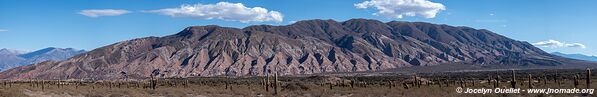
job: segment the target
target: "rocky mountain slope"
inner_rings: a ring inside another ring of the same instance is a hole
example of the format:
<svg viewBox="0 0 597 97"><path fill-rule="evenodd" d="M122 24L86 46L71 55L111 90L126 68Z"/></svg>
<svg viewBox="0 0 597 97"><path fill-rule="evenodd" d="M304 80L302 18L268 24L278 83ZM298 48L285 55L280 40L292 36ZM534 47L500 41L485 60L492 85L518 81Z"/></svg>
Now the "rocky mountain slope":
<svg viewBox="0 0 597 97"><path fill-rule="evenodd" d="M48 79L110 79L133 78L147 78L151 76L164 77L222 76L246 76L271 74L276 72L283 75L309 74L335 72L350 72L377 71L395 68L415 66L429 66L447 63L457 63L481 65L530 65L553 66L563 65L567 59L547 53L526 42L514 40L497 34L487 30L419 22L401 22L395 21L384 23L376 20L360 19L353 19L341 22L331 20L306 20L283 26L258 25L246 27L241 29L217 26L213 25L189 27L176 34L162 37L151 37L129 40L102 47L89 52L64 61L45 62L33 65L16 68L0 73L0 78L9 79L25 79L29 78Z"/></svg>
<svg viewBox="0 0 597 97"><path fill-rule="evenodd" d="M1 49L0 52L0 71L1 71L15 67L36 63L37 63L50 60L59 61L64 60L71 57L86 52L83 50L77 50L70 48L59 48L49 47L51 48L47 48L32 52L26 53L28 52L15 50L5 49Z"/></svg>

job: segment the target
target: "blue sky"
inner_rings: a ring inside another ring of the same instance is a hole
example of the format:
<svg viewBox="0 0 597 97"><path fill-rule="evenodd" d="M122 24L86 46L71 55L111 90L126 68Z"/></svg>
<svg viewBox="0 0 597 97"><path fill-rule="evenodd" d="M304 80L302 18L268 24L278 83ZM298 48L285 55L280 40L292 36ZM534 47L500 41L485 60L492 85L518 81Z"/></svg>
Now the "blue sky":
<svg viewBox="0 0 597 97"><path fill-rule="evenodd" d="M31 51L47 47L69 47L90 50L120 41L151 36L162 36L174 34L188 26L197 25L217 25L241 28L250 25L260 24L285 25L299 20L314 19L331 19L342 21L354 18L365 18L386 21L418 21L486 29L511 38L537 44L541 48L549 52L557 51L567 53L578 53L592 55L597 55L597 41L593 41L597 35L597 11L596 0L571 0L567 1L561 0L430 0L429 2L441 4L445 9L439 11L431 18L424 15L406 16L399 18L373 14L379 11L374 4L366 8L357 8L355 4L377 0L233 0L227 1L205 0L70 0L0 0L0 48L18 49ZM247 8L259 7L267 10L265 19L257 19L221 14L211 16L188 16L193 14L171 13L163 9L176 9L185 4L192 6L196 4L209 5L214 5L220 2L228 2L232 4L242 4ZM124 11L120 13L94 17L81 14L83 10L105 10L107 9ZM276 18L272 11L278 12L282 15L281 20ZM403 0L390 0L394 1L405 1ZM427 1L425 0L413 0L417 1ZM415 6L413 10L419 7Z"/></svg>

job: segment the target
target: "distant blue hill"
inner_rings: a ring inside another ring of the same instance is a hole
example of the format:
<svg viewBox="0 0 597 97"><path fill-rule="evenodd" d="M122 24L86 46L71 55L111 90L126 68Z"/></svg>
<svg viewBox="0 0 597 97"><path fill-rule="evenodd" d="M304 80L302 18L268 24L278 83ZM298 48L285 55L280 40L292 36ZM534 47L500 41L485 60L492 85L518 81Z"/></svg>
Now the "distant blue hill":
<svg viewBox="0 0 597 97"><path fill-rule="evenodd" d="M580 54L567 54L559 52L555 52L551 53L551 54L564 57L569 58L582 60L593 61L597 62L597 56L592 56Z"/></svg>
<svg viewBox="0 0 597 97"><path fill-rule="evenodd" d="M4 49L0 49L0 71L1 71L16 67L26 65L37 63L50 60L57 61L63 60L82 53L83 53L87 52L83 50L78 50L71 48L60 48L51 47L47 48L31 52L22 51L18 50Z"/></svg>

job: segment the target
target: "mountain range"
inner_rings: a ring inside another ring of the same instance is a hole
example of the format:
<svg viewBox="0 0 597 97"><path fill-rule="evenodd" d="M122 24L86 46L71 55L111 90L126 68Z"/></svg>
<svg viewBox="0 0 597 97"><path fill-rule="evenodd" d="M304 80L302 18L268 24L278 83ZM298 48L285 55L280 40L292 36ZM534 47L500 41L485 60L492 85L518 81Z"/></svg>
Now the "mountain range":
<svg viewBox="0 0 597 97"><path fill-rule="evenodd" d="M580 54L567 54L559 52L552 52L551 54L560 56L568 58L583 60L597 62L597 56L592 56Z"/></svg>
<svg viewBox="0 0 597 97"><path fill-rule="evenodd" d="M47 48L31 52L22 51L18 50L6 49L0 49L0 71L6 70L15 67L37 63L45 61L60 61L85 52L87 51L82 50L78 50L71 48L58 48L51 47Z"/></svg>
<svg viewBox="0 0 597 97"><path fill-rule="evenodd" d="M479 66L561 66L569 64L575 60L549 54L525 41L517 41L484 29L419 22L406 22L398 21L384 22L368 19L353 19L345 21L324 20L316 19L300 21L293 24L280 26L264 25L255 25L242 28L223 27L214 25L188 27L175 34L161 37L150 37L134 39L120 42L99 48L63 61L48 61L31 65L14 68L0 73L0 78L5 79L110 79L159 77L163 78L174 77L219 76L257 76L276 73L283 75L295 75L346 72L373 72L405 67L422 66L432 66L457 63Z"/></svg>

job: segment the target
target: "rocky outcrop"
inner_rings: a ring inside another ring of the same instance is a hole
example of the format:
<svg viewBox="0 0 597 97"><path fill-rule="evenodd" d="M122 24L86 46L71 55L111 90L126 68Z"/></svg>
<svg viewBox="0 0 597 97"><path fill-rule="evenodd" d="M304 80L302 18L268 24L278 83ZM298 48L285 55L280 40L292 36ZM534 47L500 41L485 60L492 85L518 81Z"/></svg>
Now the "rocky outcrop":
<svg viewBox="0 0 597 97"><path fill-rule="evenodd" d="M290 25L282 26L259 25L251 26L242 29L214 26L216 25L189 27L178 33L170 36L141 38L121 42L99 48L89 52L64 61L54 62L46 62L33 65L20 67L0 73L0 78L15 79L35 78L46 79L109 79L132 78L146 78L154 75L161 77L225 76L249 76L276 73L283 75L310 74L336 72L376 71L394 68L413 66L424 66L439 65L443 63L467 63L481 65L562 65L562 61L567 59L548 54L526 42L514 40L494 33L487 30L417 22L399 22L395 21L384 23L376 20L360 19L354 19L342 22L330 20L312 20L300 21Z"/></svg>

